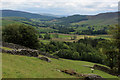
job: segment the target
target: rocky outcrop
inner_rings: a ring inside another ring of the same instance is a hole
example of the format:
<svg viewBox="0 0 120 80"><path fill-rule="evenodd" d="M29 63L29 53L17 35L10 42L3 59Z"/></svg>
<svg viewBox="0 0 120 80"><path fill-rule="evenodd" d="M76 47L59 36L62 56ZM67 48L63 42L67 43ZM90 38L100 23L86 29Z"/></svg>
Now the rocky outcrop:
<svg viewBox="0 0 120 80"><path fill-rule="evenodd" d="M29 49L29 48L16 44L4 42L0 43L3 45L1 46L8 47L14 49Z"/></svg>
<svg viewBox="0 0 120 80"><path fill-rule="evenodd" d="M114 71L106 67L98 65L94 65L93 68L96 69L103 71L112 75L117 75Z"/></svg>
<svg viewBox="0 0 120 80"><path fill-rule="evenodd" d="M102 77L95 74L87 74L84 79L87 80L107 80L103 78Z"/></svg>
<svg viewBox="0 0 120 80"><path fill-rule="evenodd" d="M63 72L67 74L74 75L78 75L78 73L73 70L61 70L61 72Z"/></svg>
<svg viewBox="0 0 120 80"><path fill-rule="evenodd" d="M52 62L51 61L48 57L38 57L40 59L48 62Z"/></svg>
<svg viewBox="0 0 120 80"><path fill-rule="evenodd" d="M32 57L38 57L39 55L43 55L51 58L58 59L60 59L58 57L50 55L50 54L38 51L39 50L29 49L18 49L10 50L6 50L2 49L2 53L7 53L15 55L22 55Z"/></svg>
<svg viewBox="0 0 120 80"><path fill-rule="evenodd" d="M43 52L36 50L25 47L20 45L11 43L3 42L2 41L2 46L5 47L11 48L14 50L5 50L0 48L0 52L2 49L2 53L9 53L15 55L21 55L33 57L38 57L38 55L43 55L51 58L58 59L59 59L59 57L51 55L45 52Z"/></svg>
<svg viewBox="0 0 120 80"><path fill-rule="evenodd" d="M74 70L62 70L60 71L73 76L80 77L80 78L83 77L83 79L81 80L107 80L98 75L94 74L83 74L79 73Z"/></svg>
<svg viewBox="0 0 120 80"><path fill-rule="evenodd" d="M42 55L52 58L57 59L59 59L59 57L48 54L49 53L39 51L39 54Z"/></svg>
<svg viewBox="0 0 120 80"><path fill-rule="evenodd" d="M20 49L16 50L2 50L2 52L11 54L16 55L22 55L32 57L38 57L39 56L39 52L37 50L27 49Z"/></svg>

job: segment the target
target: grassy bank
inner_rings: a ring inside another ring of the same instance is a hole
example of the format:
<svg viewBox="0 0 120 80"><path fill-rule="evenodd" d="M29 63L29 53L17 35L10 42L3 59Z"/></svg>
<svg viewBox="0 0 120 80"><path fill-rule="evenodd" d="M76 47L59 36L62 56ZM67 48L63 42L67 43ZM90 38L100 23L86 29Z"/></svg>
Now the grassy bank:
<svg viewBox="0 0 120 80"><path fill-rule="evenodd" d="M2 64L3 72L3 78L72 78L75 76L71 76L67 74L57 71L56 69L72 69L76 71L77 72L86 74L90 73L91 75L91 69L87 67L84 67L84 65L87 65L92 66L96 63L94 63L83 61L78 61L63 59L59 60L55 59L50 59L53 61L50 63L46 62L39 59L33 57L29 57L16 55L12 55L4 53L3 53L2 57L3 61L3 66ZM118 78L115 76L113 76L104 72L97 70L95 70L94 73L95 74L99 75L105 78Z"/></svg>

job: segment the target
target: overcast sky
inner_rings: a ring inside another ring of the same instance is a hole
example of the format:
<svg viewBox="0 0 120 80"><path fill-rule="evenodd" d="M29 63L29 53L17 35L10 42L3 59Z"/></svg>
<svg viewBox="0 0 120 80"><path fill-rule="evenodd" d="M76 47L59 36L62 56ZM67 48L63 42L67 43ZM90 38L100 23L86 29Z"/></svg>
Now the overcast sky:
<svg viewBox="0 0 120 80"><path fill-rule="evenodd" d="M2 0L2 4L1 3L0 7L2 6L2 9L8 9L17 10L30 12L35 13L48 13L58 15L71 15L75 14L88 15L92 15L100 13L109 12L113 12L118 11L118 1L120 0Z"/></svg>

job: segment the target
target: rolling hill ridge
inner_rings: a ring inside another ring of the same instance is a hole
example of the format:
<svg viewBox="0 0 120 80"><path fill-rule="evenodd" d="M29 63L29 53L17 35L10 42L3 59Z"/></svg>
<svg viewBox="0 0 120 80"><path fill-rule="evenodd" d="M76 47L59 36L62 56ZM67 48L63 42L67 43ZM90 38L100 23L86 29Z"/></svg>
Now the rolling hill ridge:
<svg viewBox="0 0 120 80"><path fill-rule="evenodd" d="M10 10L1 10L0 12L2 12L2 16L3 18L8 17L22 17L30 19L36 19L42 21L51 21L52 23L65 24L77 24L81 25L85 24L90 25L106 25L117 24L118 22L118 16L119 12L114 12L102 13L95 15L80 15L78 14L65 17L60 17L60 18L50 15L52 16L48 15L49 16L45 15L44 15L32 13L20 11Z"/></svg>
<svg viewBox="0 0 120 80"><path fill-rule="evenodd" d="M31 18L35 19L46 20L50 20L56 18L56 17L51 16L47 16L33 13L25 12L21 11L9 10L2 10L2 17L23 17L31 19ZM0 12L1 12L1 11L0 10Z"/></svg>
<svg viewBox="0 0 120 80"><path fill-rule="evenodd" d="M119 12L111 12L107 13L102 13L95 15L74 15L66 17L63 17L56 20L62 23L78 23L82 25L84 24L93 25L98 25L96 24L102 25L106 25L117 24L118 22L118 16Z"/></svg>

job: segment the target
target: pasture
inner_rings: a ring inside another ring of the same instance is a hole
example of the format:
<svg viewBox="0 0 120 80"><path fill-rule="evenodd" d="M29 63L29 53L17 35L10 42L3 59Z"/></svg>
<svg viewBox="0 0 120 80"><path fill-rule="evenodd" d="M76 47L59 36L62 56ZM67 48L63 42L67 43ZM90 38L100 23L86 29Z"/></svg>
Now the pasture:
<svg viewBox="0 0 120 80"><path fill-rule="evenodd" d="M79 61L63 59L58 60L56 59L50 58L52 62L49 63L45 61L43 61L37 58L33 57L22 56L16 55L12 55L4 53L2 55L3 66L2 64L2 71L3 69L2 76L4 78L75 78L75 76L70 76L72 75L66 74L58 71L56 70L65 69L71 69L76 71L77 72L85 74L91 74L91 69L87 67L83 66L86 65L92 66L96 63L94 63L83 61ZM101 76L105 78L118 78L115 76L113 76L104 72L99 70L95 70L93 74L96 74Z"/></svg>
<svg viewBox="0 0 120 80"><path fill-rule="evenodd" d="M78 41L80 39L84 39L85 37L90 38L97 39L101 38L104 39L110 39L111 37L111 35L80 35L68 34L54 33L49 33L51 37L52 38L48 40L40 39L41 42L46 43L47 43L53 40L54 41L58 41L69 42ZM53 37L55 36L53 35L58 34L58 38ZM76 37L76 39L72 40L71 37L72 39L75 35ZM40 35L44 36L46 34L43 33Z"/></svg>

